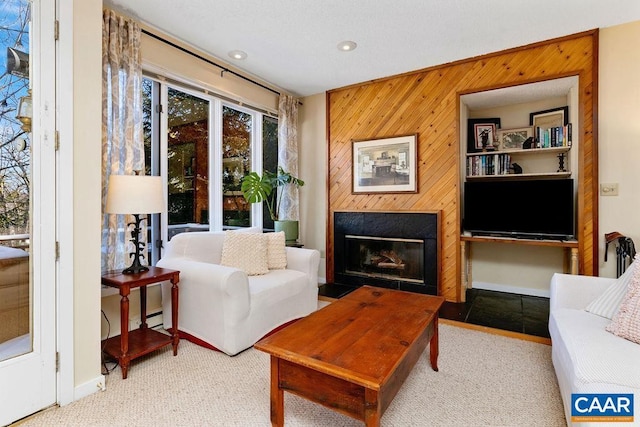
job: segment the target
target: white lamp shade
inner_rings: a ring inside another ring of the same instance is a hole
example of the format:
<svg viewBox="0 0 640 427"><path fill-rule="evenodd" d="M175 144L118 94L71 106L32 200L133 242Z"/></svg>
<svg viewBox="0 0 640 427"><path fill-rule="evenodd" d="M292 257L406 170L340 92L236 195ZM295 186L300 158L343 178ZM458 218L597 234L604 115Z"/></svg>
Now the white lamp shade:
<svg viewBox="0 0 640 427"><path fill-rule="evenodd" d="M116 214L148 214L161 212L165 209L164 191L162 183L162 178L159 176L135 175L110 175L109 180L105 212Z"/></svg>

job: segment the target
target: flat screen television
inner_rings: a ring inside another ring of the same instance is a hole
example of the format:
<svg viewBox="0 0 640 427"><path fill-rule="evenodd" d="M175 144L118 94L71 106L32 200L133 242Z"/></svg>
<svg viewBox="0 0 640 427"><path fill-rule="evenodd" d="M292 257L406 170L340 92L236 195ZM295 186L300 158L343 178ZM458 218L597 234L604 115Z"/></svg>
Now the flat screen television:
<svg viewBox="0 0 640 427"><path fill-rule="evenodd" d="M463 229L477 235L490 235L519 238L557 239L564 240L574 237L574 198L573 179L541 180L501 181L467 181L464 186L464 206Z"/></svg>

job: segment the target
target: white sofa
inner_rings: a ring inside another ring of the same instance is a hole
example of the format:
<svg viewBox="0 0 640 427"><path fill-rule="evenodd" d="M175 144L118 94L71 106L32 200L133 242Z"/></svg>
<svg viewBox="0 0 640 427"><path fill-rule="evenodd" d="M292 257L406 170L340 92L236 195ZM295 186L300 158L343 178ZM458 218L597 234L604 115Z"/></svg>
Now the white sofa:
<svg viewBox="0 0 640 427"><path fill-rule="evenodd" d="M562 274L554 274L551 281L549 330L552 343L552 359L564 405L565 414L568 425L572 425L571 420L571 393L634 393L634 401L636 420L640 416L638 400L640 400L640 345L619 337L604 329L612 320L589 312L584 309L618 279ZM602 422L574 424L602 426Z"/></svg>
<svg viewBox="0 0 640 427"><path fill-rule="evenodd" d="M241 269L220 265L225 232L192 232L175 235L168 244L163 256L156 266L180 270L178 329L183 337L202 345L219 350L229 355L234 355L250 347L274 329L292 320L306 316L317 309L319 251L311 249L286 247L287 269L271 270L265 275L249 276ZM170 283L162 283L163 319L165 328L172 328L171 320Z"/></svg>

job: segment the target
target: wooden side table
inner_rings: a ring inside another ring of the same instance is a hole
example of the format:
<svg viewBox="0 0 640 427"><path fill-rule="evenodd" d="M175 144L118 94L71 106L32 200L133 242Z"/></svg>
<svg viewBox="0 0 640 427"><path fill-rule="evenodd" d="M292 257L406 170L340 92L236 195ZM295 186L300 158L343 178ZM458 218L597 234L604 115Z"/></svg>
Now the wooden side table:
<svg viewBox="0 0 640 427"><path fill-rule="evenodd" d="M121 367L123 380L127 378L128 370L131 360L163 347L169 344L173 345L173 355L176 356L179 342L178 327L178 293L179 271L169 269L150 266L149 271L133 274L124 274L120 271L110 271L103 274L101 280L102 284L111 287L118 288L121 296L120 310L121 318L121 334L103 341L104 352L117 359ZM171 293L172 307L172 336L148 328L146 321L146 307L147 285L153 284L167 280L172 283ZM129 331L129 297L130 291L135 288L140 288L141 324L138 330Z"/></svg>

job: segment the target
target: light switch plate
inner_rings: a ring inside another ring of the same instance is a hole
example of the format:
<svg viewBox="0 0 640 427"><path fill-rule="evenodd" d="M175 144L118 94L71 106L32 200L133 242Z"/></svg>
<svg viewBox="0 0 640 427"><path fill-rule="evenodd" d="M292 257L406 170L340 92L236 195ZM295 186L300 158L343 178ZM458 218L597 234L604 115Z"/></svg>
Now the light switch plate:
<svg viewBox="0 0 640 427"><path fill-rule="evenodd" d="M618 196L618 183L608 183L604 184L600 184L600 195L603 196Z"/></svg>

